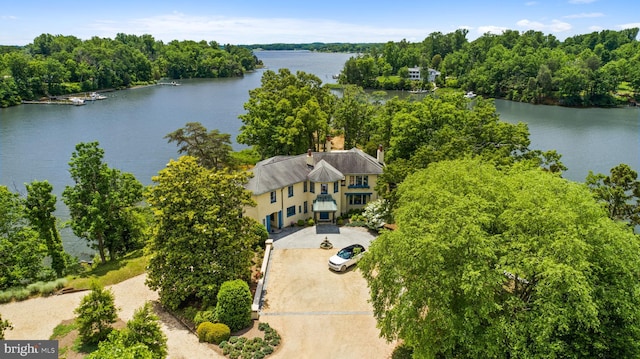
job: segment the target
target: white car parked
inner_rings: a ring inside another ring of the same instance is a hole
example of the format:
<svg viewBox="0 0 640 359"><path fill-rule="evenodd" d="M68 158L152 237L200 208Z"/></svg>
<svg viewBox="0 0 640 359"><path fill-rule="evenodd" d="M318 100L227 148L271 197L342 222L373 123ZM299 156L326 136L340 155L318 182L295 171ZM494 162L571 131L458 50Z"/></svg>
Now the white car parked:
<svg viewBox="0 0 640 359"><path fill-rule="evenodd" d="M361 244L353 244L342 249L338 251L338 253L330 258L328 264L329 268L335 271L343 272L349 267L357 263L361 258L366 249Z"/></svg>

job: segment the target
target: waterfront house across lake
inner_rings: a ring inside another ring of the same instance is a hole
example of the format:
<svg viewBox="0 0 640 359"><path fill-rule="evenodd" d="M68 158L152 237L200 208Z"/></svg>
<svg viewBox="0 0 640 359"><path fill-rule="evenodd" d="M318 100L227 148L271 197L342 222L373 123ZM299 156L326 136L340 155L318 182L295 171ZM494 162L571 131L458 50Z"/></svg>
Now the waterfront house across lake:
<svg viewBox="0 0 640 359"><path fill-rule="evenodd" d="M336 150L325 152L313 152L309 150L307 154L292 156L277 156L258 162L252 171L254 175L249 181L246 188L251 191L257 206L245 209L245 215L255 219L266 227L269 232L275 231L298 221L313 218L315 222L334 222L336 218L352 209L363 209L369 202L378 199L374 190L378 177L383 172L384 162L384 150L380 147L375 158L356 148L349 150Z"/></svg>

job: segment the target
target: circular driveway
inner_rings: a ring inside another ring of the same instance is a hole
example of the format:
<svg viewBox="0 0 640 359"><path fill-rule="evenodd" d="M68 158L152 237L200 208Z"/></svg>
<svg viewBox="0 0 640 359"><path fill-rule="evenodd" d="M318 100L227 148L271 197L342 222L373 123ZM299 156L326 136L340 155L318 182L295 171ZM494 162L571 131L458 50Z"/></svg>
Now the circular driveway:
<svg viewBox="0 0 640 359"><path fill-rule="evenodd" d="M266 293L263 299L260 321L267 322L279 332L283 339L281 346L274 354L273 358L325 358L329 357L344 358L389 358L396 343L387 344L385 340L380 338L369 300L368 286L360 273L355 266L343 273L337 273L328 269L327 260L341 248L357 242L367 248L375 236L362 228L342 227L319 225L285 233L280 236L274 234L274 244L265 278ZM319 249L319 244L326 238L335 246L330 250Z"/></svg>

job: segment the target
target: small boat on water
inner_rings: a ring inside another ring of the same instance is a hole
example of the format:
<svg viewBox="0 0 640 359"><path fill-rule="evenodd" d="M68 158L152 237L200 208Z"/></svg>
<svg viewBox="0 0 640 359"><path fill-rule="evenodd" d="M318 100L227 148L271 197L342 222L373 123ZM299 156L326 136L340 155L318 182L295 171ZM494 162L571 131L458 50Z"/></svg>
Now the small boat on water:
<svg viewBox="0 0 640 359"><path fill-rule="evenodd" d="M74 97L70 97L69 100L70 101L72 105L78 106L85 105L85 100L80 98Z"/></svg>
<svg viewBox="0 0 640 359"><path fill-rule="evenodd" d="M421 89L417 90L412 90L408 91L409 93L414 94L424 94L429 92L429 90Z"/></svg>
<svg viewBox="0 0 640 359"><path fill-rule="evenodd" d="M96 92L92 92L87 99L91 101L100 100L106 99L107 97Z"/></svg>
<svg viewBox="0 0 640 359"><path fill-rule="evenodd" d="M157 84L160 85L164 85L175 86L179 86L182 84L175 82L177 81L173 81L169 82L162 82Z"/></svg>

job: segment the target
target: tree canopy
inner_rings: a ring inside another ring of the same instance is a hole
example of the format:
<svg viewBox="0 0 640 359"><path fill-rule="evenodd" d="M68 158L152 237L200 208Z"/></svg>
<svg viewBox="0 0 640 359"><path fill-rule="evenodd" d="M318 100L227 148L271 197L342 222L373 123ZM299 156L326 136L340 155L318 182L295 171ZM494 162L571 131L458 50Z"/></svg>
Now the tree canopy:
<svg viewBox="0 0 640 359"><path fill-rule="evenodd" d="M107 164L103 162L104 150L98 147L98 142L78 143L69 163L71 176L76 185L66 187L62 194L64 203L69 207L71 218L70 224L75 235L88 241L91 247L98 250L103 263L106 262L107 252L112 259L120 255L139 246L141 231L139 227L145 225L137 219L135 206L142 200L142 185L131 173L124 173L116 169L109 168Z"/></svg>
<svg viewBox="0 0 640 359"><path fill-rule="evenodd" d="M57 198L52 194L53 186L47 181L34 181L30 184L26 185L27 193L27 197L25 203L27 217L34 229L38 231L41 239L45 241L51 262L51 266L59 278L64 273L69 260L67 255L64 251L58 230L56 224L56 218L54 214Z"/></svg>
<svg viewBox="0 0 640 359"><path fill-rule="evenodd" d="M627 222L632 226L636 226L640 225L640 182L638 178L637 172L633 171L627 164L620 164L610 170L610 175L598 174L594 174L590 171L586 179L587 184L594 194L597 199L604 204L610 218Z"/></svg>
<svg viewBox="0 0 640 359"><path fill-rule="evenodd" d="M341 84L354 84L367 88L410 90L416 83L407 78L407 67L419 66L424 71L431 67L442 73L436 79L437 85L471 90L486 96L533 103L558 103L571 106L610 106L620 102L626 102L627 98L615 97L614 93L623 82L628 84L636 93L640 92L640 82L635 75L640 74L640 44L636 39L639 29L634 28L617 31L607 30L569 37L563 43L551 35L532 30L523 32L507 30L498 35L488 33L470 42L466 38L468 30L460 29L448 34L437 32L431 34L421 42L410 43L405 40L398 42L388 42L380 47L372 47L369 51L353 57L346 62L339 79Z"/></svg>
<svg viewBox="0 0 640 359"><path fill-rule="evenodd" d="M15 193L10 192L6 186L0 186L0 291L8 288L25 284L49 277L43 261L48 252L45 244L39 237L37 232L28 223L24 201Z"/></svg>
<svg viewBox="0 0 640 359"><path fill-rule="evenodd" d="M244 206L253 204L250 193L243 188L247 180L247 174L210 170L199 165L194 157L182 156L176 161L172 161L152 179L156 184L149 189L146 197L154 212L157 223L150 249L152 255L148 269L147 285L154 290L159 290L161 303L171 309L176 309L185 304L202 303L205 308L214 304L220 286L223 282L240 278L248 279L254 247L258 241L258 236L253 229L255 221L242 215Z"/></svg>
<svg viewBox="0 0 640 359"><path fill-rule="evenodd" d="M199 122L188 122L185 127L172 132L165 136L168 142L175 142L179 148L178 152L197 158L199 164L209 169L233 168L234 164L231 155L232 151L230 134L221 134L217 129L209 131Z"/></svg>
<svg viewBox="0 0 640 359"><path fill-rule="evenodd" d="M326 137L329 133L329 125L335 99L328 87L322 85L322 81L317 76L300 71L294 75L287 69L280 69L278 73L268 70L263 73L260 87L249 91L250 99L243 105L247 113L239 116L243 123L236 141L243 144L252 145L260 154L264 158L280 155L287 155L304 153L309 149L319 150L324 145Z"/></svg>
<svg viewBox="0 0 640 359"><path fill-rule="evenodd" d="M22 48L0 53L0 106L4 107L19 104L21 100L32 100L44 96L52 96L114 88L122 88L156 81L163 77L178 78L211 78L241 76L247 71L251 71L259 65L259 61L249 49L231 45L221 46L214 41L209 42L181 41L174 40L166 44L147 34L139 36L119 33L113 39L94 37L88 40L81 40L74 36L42 34L35 38L33 42Z"/></svg>
<svg viewBox="0 0 640 359"><path fill-rule="evenodd" d="M400 338L414 349L414 358L489 357L532 358L565 357L636 357L640 354L639 307L640 241L626 225L610 220L584 184L573 183L539 169L514 168L501 171L479 159L437 162L407 177L398 189L399 198L395 218L398 229L384 233L374 241L359 265L369 285L374 312L382 336L390 340Z"/></svg>

